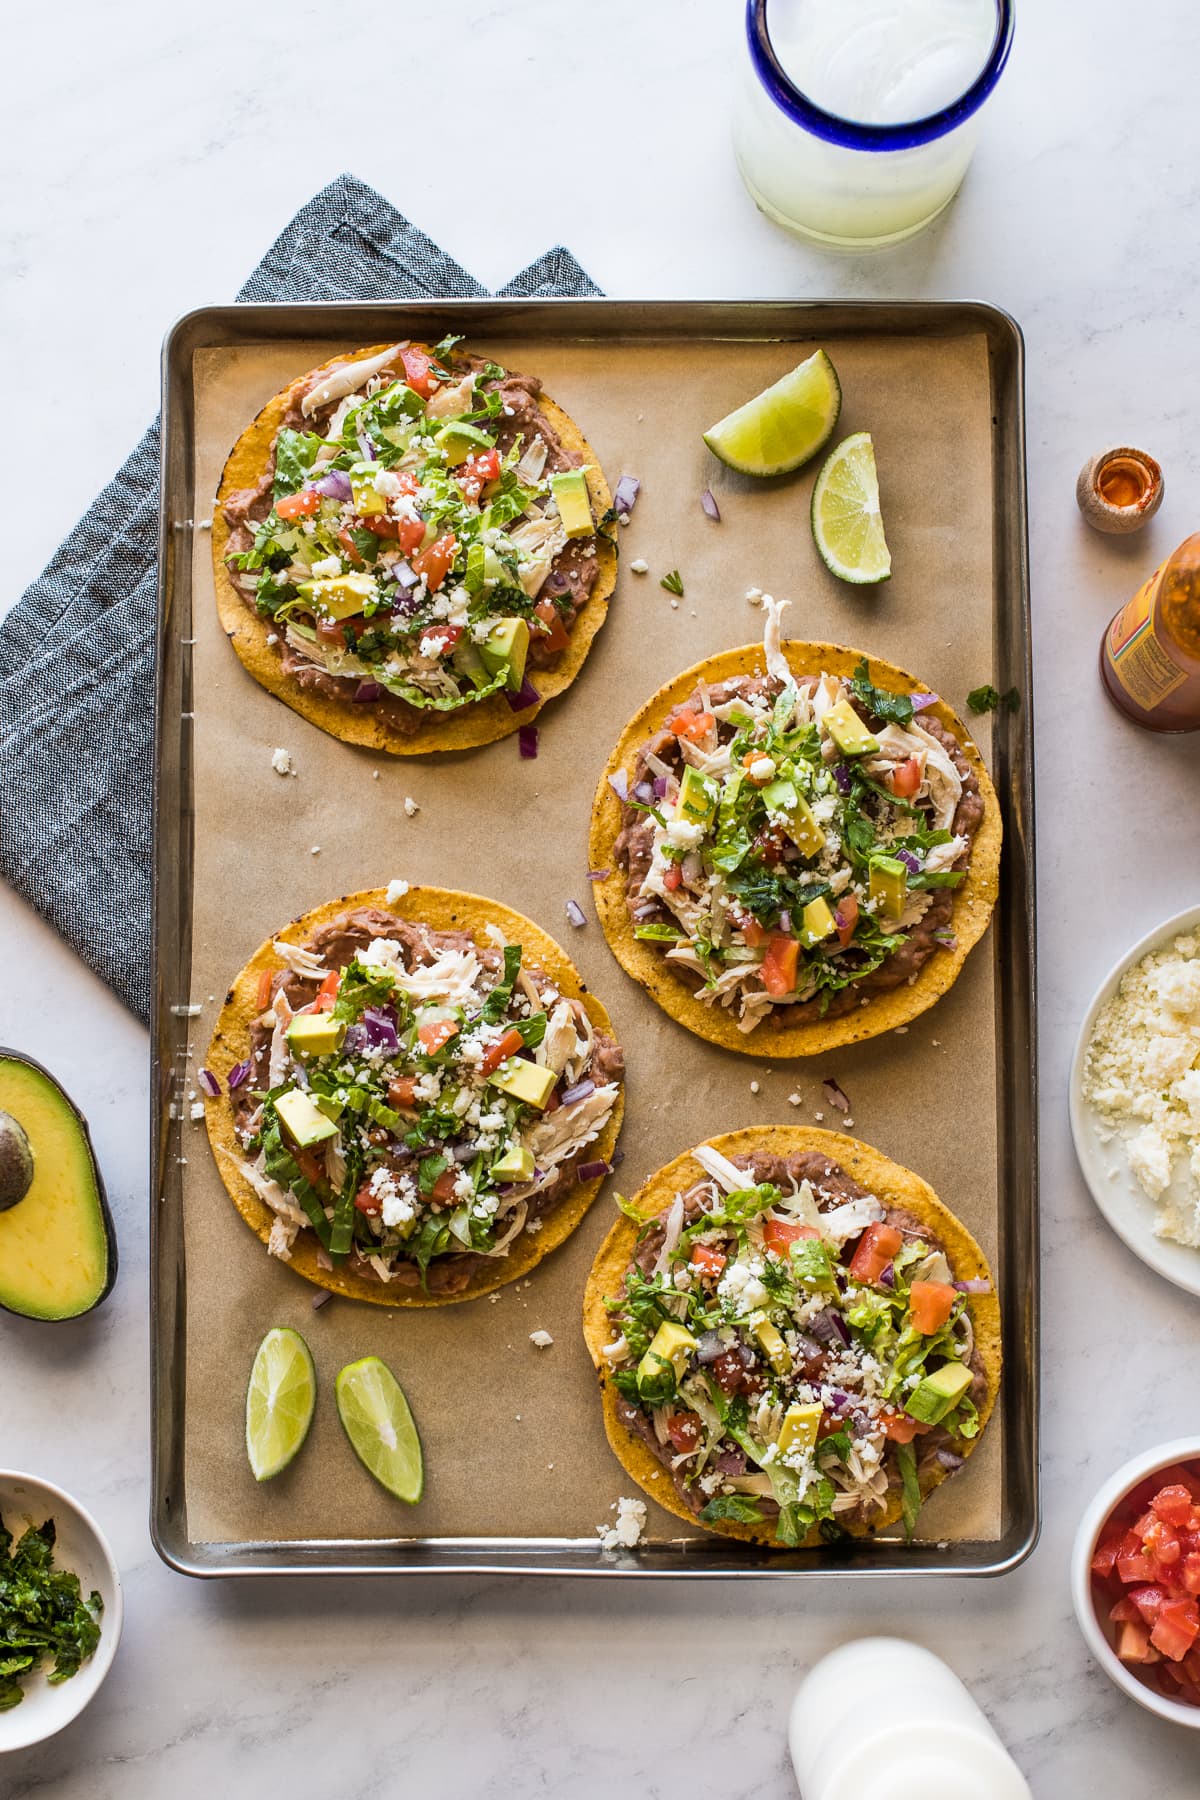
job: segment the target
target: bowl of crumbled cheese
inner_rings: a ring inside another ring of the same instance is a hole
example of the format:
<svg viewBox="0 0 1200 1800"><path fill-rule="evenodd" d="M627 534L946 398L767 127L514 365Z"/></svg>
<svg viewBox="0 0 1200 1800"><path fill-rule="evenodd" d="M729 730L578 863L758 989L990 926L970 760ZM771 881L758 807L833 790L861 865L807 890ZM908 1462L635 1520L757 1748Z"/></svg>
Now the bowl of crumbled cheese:
<svg viewBox="0 0 1200 1800"><path fill-rule="evenodd" d="M1135 945L1101 984L1083 1021L1072 1066L1070 1097L1072 1132L1081 1169L1097 1205L1114 1230L1143 1261L1180 1287L1200 1295L1200 905L1165 922Z"/></svg>

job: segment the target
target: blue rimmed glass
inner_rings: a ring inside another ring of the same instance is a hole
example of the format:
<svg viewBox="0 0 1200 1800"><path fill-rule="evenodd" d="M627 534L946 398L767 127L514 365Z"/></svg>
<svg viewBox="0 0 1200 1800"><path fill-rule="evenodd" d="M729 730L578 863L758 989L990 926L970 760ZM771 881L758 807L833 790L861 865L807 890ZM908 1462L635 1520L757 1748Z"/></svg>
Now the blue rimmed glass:
<svg viewBox="0 0 1200 1800"><path fill-rule="evenodd" d="M1013 0L863 0L843 0L836 12L827 0L747 0L746 27L749 57L734 121L735 150L745 184L761 209L789 229L838 247L873 247L898 242L923 228L949 203L964 177L979 134L980 110L998 82L1010 52L1014 26ZM837 44L839 32L849 37L871 16L908 32L915 70L920 73L921 30L954 21L975 34L978 62L959 90L913 118L871 119L869 106L833 108L818 101L822 82L779 55L786 33L801 30L824 32L821 50L841 52L840 75L844 82L854 43Z"/></svg>

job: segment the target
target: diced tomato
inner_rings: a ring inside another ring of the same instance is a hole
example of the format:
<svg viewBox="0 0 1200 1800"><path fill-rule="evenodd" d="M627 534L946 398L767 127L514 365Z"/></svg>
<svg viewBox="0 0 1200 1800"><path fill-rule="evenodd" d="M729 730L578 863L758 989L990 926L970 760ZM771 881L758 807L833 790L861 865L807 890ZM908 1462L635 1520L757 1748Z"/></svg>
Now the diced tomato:
<svg viewBox="0 0 1200 1800"><path fill-rule="evenodd" d="M707 1274L718 1275L724 1270L728 1258L714 1246L697 1243L692 1246L689 1262L692 1266Z"/></svg>
<svg viewBox="0 0 1200 1800"><path fill-rule="evenodd" d="M760 857L768 866L775 867L785 859L785 852L789 841L782 829L772 826L759 833L754 841Z"/></svg>
<svg viewBox="0 0 1200 1800"><path fill-rule="evenodd" d="M881 1273L902 1247L903 1240L900 1231L884 1223L872 1223L865 1229L848 1267L854 1281L868 1285L877 1282Z"/></svg>
<svg viewBox="0 0 1200 1800"><path fill-rule="evenodd" d="M410 497L416 493L421 485L420 478L411 470L397 473L396 479L397 485L397 492L401 495Z"/></svg>
<svg viewBox="0 0 1200 1800"><path fill-rule="evenodd" d="M771 934L760 971L763 984L768 994L778 998L794 992L796 987L799 950L799 940L784 933L775 932Z"/></svg>
<svg viewBox="0 0 1200 1800"><path fill-rule="evenodd" d="M1114 1605L1108 1615L1110 1621L1116 1623L1123 1623L1141 1619L1142 1615L1128 1594L1124 1594Z"/></svg>
<svg viewBox="0 0 1200 1800"><path fill-rule="evenodd" d="M367 514L355 519L356 528L366 530L379 539L396 540L399 534L399 521L387 512Z"/></svg>
<svg viewBox="0 0 1200 1800"><path fill-rule="evenodd" d="M893 767L888 776L888 784L891 790L897 797L909 799L916 794L920 786L922 775L921 759L914 755Z"/></svg>
<svg viewBox="0 0 1200 1800"><path fill-rule="evenodd" d="M909 1313L915 1329L923 1335L932 1335L946 1324L957 1298L957 1290L948 1283L914 1280L909 1289Z"/></svg>
<svg viewBox="0 0 1200 1800"><path fill-rule="evenodd" d="M731 1349L721 1353L710 1366L712 1375L726 1395L756 1392L761 1386L761 1380L745 1362L737 1349Z"/></svg>
<svg viewBox="0 0 1200 1800"><path fill-rule="evenodd" d="M1156 1517L1142 1535L1143 1543L1148 1554L1152 1555L1160 1567L1169 1568L1179 1562L1182 1552L1182 1548L1179 1536L1175 1529L1162 1518Z"/></svg>
<svg viewBox="0 0 1200 1800"><path fill-rule="evenodd" d="M445 623L439 623L430 627L421 634L420 643L422 647L428 644L435 654L443 655L462 637L464 627Z"/></svg>
<svg viewBox="0 0 1200 1800"><path fill-rule="evenodd" d="M379 1197L373 1193L369 1183L363 1184L356 1194L354 1202L355 1209L365 1215L372 1216L380 1214L382 1210L382 1203Z"/></svg>
<svg viewBox="0 0 1200 1800"><path fill-rule="evenodd" d="M551 601L540 601L534 610L534 618L539 622L541 629L539 636L544 648L550 653L556 653L566 648L569 642L569 635L557 610Z"/></svg>
<svg viewBox="0 0 1200 1800"><path fill-rule="evenodd" d="M1181 1484L1170 1484L1160 1489L1150 1502L1150 1510L1157 1518L1175 1527L1187 1526L1195 1502L1189 1490Z"/></svg>
<svg viewBox="0 0 1200 1800"><path fill-rule="evenodd" d="M418 1029L418 1036L423 1049L427 1055L433 1056L459 1032L458 1022L450 1018L422 1024Z"/></svg>
<svg viewBox="0 0 1200 1800"><path fill-rule="evenodd" d="M338 540L352 564L360 568L364 566L364 559L354 539L348 526L342 525L337 532Z"/></svg>
<svg viewBox="0 0 1200 1800"><path fill-rule="evenodd" d="M848 948L853 938L859 915L859 904L857 896L852 891L843 894L838 900L835 913L838 940L841 948Z"/></svg>
<svg viewBox="0 0 1200 1800"><path fill-rule="evenodd" d="M342 621L332 619L318 618L316 622L316 632L318 638L322 643L344 648L346 641L344 627Z"/></svg>
<svg viewBox="0 0 1200 1800"><path fill-rule="evenodd" d="M439 384L438 378L432 373L432 358L411 345L401 350L400 355L407 385L423 398L428 399L433 393Z"/></svg>
<svg viewBox="0 0 1200 1800"><path fill-rule="evenodd" d="M313 1003L313 1012L331 1011L336 1001L341 981L341 971L331 971L323 980Z"/></svg>
<svg viewBox="0 0 1200 1800"><path fill-rule="evenodd" d="M1140 1617L1149 1625L1154 1626L1168 1598L1161 1586L1146 1584L1129 1589L1128 1598Z"/></svg>
<svg viewBox="0 0 1200 1800"><path fill-rule="evenodd" d="M449 1168L437 1177L430 1191L430 1198L436 1202L444 1204L455 1198L455 1184L458 1174L457 1168Z"/></svg>
<svg viewBox="0 0 1200 1800"><path fill-rule="evenodd" d="M765 1222L763 1235L766 1249L786 1260L790 1253L790 1245L798 1240L819 1238L820 1234L815 1228L801 1223L771 1218Z"/></svg>
<svg viewBox="0 0 1200 1800"><path fill-rule="evenodd" d="M416 1102L415 1090L416 1078L410 1076L393 1078L388 1085L388 1104L395 1110L408 1110L413 1108Z"/></svg>
<svg viewBox="0 0 1200 1800"><path fill-rule="evenodd" d="M752 916L747 916L737 927L748 947L755 948L762 947L769 939L770 933L769 929L761 924Z"/></svg>
<svg viewBox="0 0 1200 1800"><path fill-rule="evenodd" d="M1154 1562L1144 1551L1135 1534L1130 1533L1123 1543L1117 1559L1117 1571L1121 1580L1127 1584L1153 1581L1157 1572ZM1131 1538L1136 1548L1127 1547Z"/></svg>
<svg viewBox="0 0 1200 1800"><path fill-rule="evenodd" d="M495 448L471 455L455 470L455 476L461 487L465 498L473 503L478 501L484 487L499 477L501 466L500 452Z"/></svg>
<svg viewBox="0 0 1200 1800"><path fill-rule="evenodd" d="M676 1451L681 1454L689 1453L697 1447L702 1435L702 1421L695 1412L688 1410L681 1410L669 1413L666 1424L668 1435Z"/></svg>
<svg viewBox="0 0 1200 1800"><path fill-rule="evenodd" d="M846 1421L836 1413L829 1411L824 1411L818 1427L818 1438L823 1438L837 1433L846 1427Z"/></svg>
<svg viewBox="0 0 1200 1800"><path fill-rule="evenodd" d="M321 496L309 488L288 496L282 497L275 502L275 511L280 518L287 519L313 515L319 510Z"/></svg>
<svg viewBox="0 0 1200 1800"><path fill-rule="evenodd" d="M399 546L405 556L409 557L420 548L426 533L426 524L421 518L413 519L404 518L396 521L397 528L396 535Z"/></svg>
<svg viewBox="0 0 1200 1800"><path fill-rule="evenodd" d="M1124 1662L1134 1664L1146 1664L1157 1660L1157 1655L1151 1650L1149 1630L1142 1621L1130 1621L1123 1624L1117 1638L1116 1648L1118 1657Z"/></svg>
<svg viewBox="0 0 1200 1800"><path fill-rule="evenodd" d="M678 738L685 738L693 742L698 742L707 736L715 726L715 717L711 712L686 709L668 721L668 729Z"/></svg>
<svg viewBox="0 0 1200 1800"><path fill-rule="evenodd" d="M1158 1613L1150 1635L1150 1643L1173 1662L1180 1662L1192 1648L1200 1634L1200 1612L1194 1599L1166 1599Z"/></svg>
<svg viewBox="0 0 1200 1800"><path fill-rule="evenodd" d="M681 887L683 880L682 869L678 863L672 862L666 866L663 876L663 884L666 890L670 892L676 891Z"/></svg>
<svg viewBox="0 0 1200 1800"><path fill-rule="evenodd" d="M424 578L427 588L431 592L436 591L442 584L453 562L458 543L453 533L447 533L435 540L429 548L411 557L411 566L419 578Z"/></svg>
<svg viewBox="0 0 1200 1800"><path fill-rule="evenodd" d="M271 968L265 968L260 974L256 998L257 1009L260 1013L268 1008L271 996L271 987L278 970Z"/></svg>
<svg viewBox="0 0 1200 1800"><path fill-rule="evenodd" d="M1181 1566L1177 1573L1179 1584L1187 1594L1195 1596L1200 1595L1200 1551L1191 1551L1183 1558Z"/></svg>
<svg viewBox="0 0 1200 1800"><path fill-rule="evenodd" d="M915 1437L926 1434L933 1427L911 1418L906 1414L894 1412L885 1412L880 1417L879 1422L889 1440L898 1444L911 1443Z"/></svg>
<svg viewBox="0 0 1200 1800"><path fill-rule="evenodd" d="M504 1060L520 1051L524 1041L519 1031L514 1028L509 1030L491 1045L485 1053L479 1066L482 1074L489 1075L495 1071Z"/></svg>
<svg viewBox="0 0 1200 1800"><path fill-rule="evenodd" d="M1098 1545L1092 1559L1091 1573L1101 1580L1109 1578L1114 1572L1117 1556L1121 1546L1124 1534L1111 1536Z"/></svg>
<svg viewBox="0 0 1200 1800"><path fill-rule="evenodd" d="M292 1153L293 1158L305 1179L314 1186L319 1187L326 1182L326 1174L324 1164L316 1152L310 1149L295 1148Z"/></svg>

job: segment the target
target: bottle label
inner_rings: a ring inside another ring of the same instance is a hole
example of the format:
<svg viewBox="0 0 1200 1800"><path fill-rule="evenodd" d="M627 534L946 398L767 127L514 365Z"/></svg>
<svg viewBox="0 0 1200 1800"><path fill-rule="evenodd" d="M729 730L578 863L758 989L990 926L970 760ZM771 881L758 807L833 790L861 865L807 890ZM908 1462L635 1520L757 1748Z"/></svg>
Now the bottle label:
<svg viewBox="0 0 1200 1800"><path fill-rule="evenodd" d="M1187 672L1179 667L1163 646L1154 630L1154 606L1162 573L1159 567L1112 621L1106 635L1106 655L1114 676L1137 706L1147 712L1152 711L1187 680Z"/></svg>

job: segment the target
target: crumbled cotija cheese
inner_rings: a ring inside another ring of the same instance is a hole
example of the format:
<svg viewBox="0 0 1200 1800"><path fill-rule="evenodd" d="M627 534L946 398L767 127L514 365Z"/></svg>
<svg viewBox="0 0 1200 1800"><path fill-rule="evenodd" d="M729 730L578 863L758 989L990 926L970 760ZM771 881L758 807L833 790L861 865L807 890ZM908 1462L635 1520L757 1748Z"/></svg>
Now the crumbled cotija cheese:
<svg viewBox="0 0 1200 1800"><path fill-rule="evenodd" d="M645 1525L647 1516L645 1503L639 1499L622 1497L614 1504L617 1515L615 1523L598 1525L597 1529L603 1549L631 1548L639 1544Z"/></svg>
<svg viewBox="0 0 1200 1800"><path fill-rule="evenodd" d="M1170 947L1149 954L1125 974L1116 993L1101 1011L1087 1051L1082 1093L1099 1117L1103 1142L1119 1135L1131 1170L1148 1196L1159 1203L1155 1234L1200 1249L1200 1037L1200 935L1179 935ZM1188 1158L1182 1193L1167 1193L1181 1156Z"/></svg>

